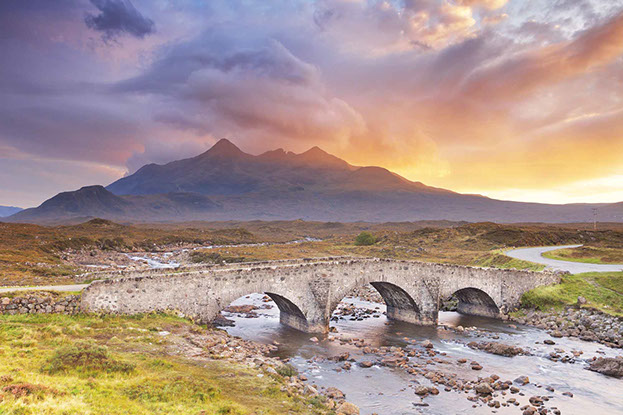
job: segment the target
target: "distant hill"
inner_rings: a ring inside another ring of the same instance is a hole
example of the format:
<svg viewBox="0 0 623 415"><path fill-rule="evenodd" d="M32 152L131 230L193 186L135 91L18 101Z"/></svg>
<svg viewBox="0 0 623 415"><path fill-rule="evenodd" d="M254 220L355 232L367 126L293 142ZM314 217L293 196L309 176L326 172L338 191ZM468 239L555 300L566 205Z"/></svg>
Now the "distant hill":
<svg viewBox="0 0 623 415"><path fill-rule="evenodd" d="M411 181L383 168L371 166L362 167L354 166L316 147L298 155L278 149L255 156L244 152L224 138L206 152L195 157L176 161L162 165L150 164L106 187L91 186L57 195L36 208L24 210L12 216L11 221L41 222L93 217L130 221L245 220L299 219L326 221L364 221L375 222L431 220L515 222L586 222L592 220L594 208L599 208L599 221L623 222L623 204L580 204L558 205L501 201L478 195L465 195Z"/></svg>
<svg viewBox="0 0 623 415"><path fill-rule="evenodd" d="M159 195L141 196L126 196L120 197L115 195L99 185L84 187L76 191L61 193L49 199L36 208L26 209L10 217L9 221L18 221L38 223L53 222L60 222L70 219L106 218L135 221L166 220L174 221L178 218L191 217L195 214L208 212L217 206L205 196L197 194L185 193L171 193Z"/></svg>
<svg viewBox="0 0 623 415"><path fill-rule="evenodd" d="M21 208L12 206L0 206L0 217L7 217L12 215L24 209Z"/></svg>

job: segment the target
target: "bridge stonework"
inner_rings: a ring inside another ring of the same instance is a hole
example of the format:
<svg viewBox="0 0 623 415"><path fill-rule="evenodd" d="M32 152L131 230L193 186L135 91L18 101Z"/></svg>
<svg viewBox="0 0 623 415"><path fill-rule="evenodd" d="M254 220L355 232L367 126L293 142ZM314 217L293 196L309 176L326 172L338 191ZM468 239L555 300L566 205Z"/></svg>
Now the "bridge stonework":
<svg viewBox="0 0 623 415"><path fill-rule="evenodd" d="M469 267L408 261L362 258L323 258L311 260L280 261L222 266L191 267L183 269L127 272L122 278L111 278L94 282L82 294L83 311L128 314L156 311L176 311L201 322L209 322L234 300L252 293L265 293L274 300L280 311L280 320L283 324L305 332L327 332L332 312L341 300L357 287L370 284L377 289L385 301L389 318L420 325L436 325L440 301L454 295L459 300L458 311L467 314L495 317L517 308L523 293L538 286L559 283L560 277L555 273Z"/></svg>

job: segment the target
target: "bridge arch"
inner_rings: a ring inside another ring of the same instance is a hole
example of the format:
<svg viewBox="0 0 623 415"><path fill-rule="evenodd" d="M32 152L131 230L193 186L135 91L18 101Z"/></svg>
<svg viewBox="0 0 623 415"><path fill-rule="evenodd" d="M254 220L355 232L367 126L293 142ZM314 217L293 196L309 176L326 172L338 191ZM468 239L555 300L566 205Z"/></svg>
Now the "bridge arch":
<svg viewBox="0 0 623 415"><path fill-rule="evenodd" d="M458 300L457 311L462 314L473 315L496 318L500 316L500 309L491 296L483 290L475 287L466 287L458 290L453 293L453 296Z"/></svg>
<svg viewBox="0 0 623 415"><path fill-rule="evenodd" d="M326 330L323 324L319 325L317 316L323 314L314 300L313 295L309 290L303 288L293 289L288 284L276 283L255 283L248 280L234 286L230 286L222 292L220 296L214 297L209 292L204 304L199 304L197 312L201 322L209 323L224 309L237 300L254 293L267 295L276 305L279 310L280 323L295 329L306 332L321 332Z"/></svg>
<svg viewBox="0 0 623 415"><path fill-rule="evenodd" d="M412 322L418 324L421 322L421 316L420 309L412 297L402 288L397 285L388 282L376 281L370 283L379 293L385 302L387 309L387 317L391 319Z"/></svg>
<svg viewBox="0 0 623 415"><path fill-rule="evenodd" d="M425 288L421 286L421 281L413 278L395 277L370 273L361 278L344 285L334 292L330 301L327 316L327 323L332 314L344 297L348 296L354 289L369 284L377 290L386 305L388 318L418 325L425 325L436 324L438 314L435 300Z"/></svg>
<svg viewBox="0 0 623 415"><path fill-rule="evenodd" d="M275 293L265 292L276 304L280 311L280 323L293 328L303 331L309 331L309 323L303 311L295 304L284 296Z"/></svg>

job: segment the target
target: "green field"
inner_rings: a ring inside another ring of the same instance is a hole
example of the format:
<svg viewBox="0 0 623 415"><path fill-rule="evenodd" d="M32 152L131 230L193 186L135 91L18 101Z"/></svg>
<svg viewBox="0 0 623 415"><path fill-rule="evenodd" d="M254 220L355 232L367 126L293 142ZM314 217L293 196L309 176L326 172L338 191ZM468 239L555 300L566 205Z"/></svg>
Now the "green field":
<svg viewBox="0 0 623 415"><path fill-rule="evenodd" d="M587 301L586 307L591 307L612 315L623 316L623 271L613 273L587 273L563 276L561 284L537 288L526 293L522 298L522 306L530 308L535 308L540 310L557 309L576 304L579 296L583 296Z"/></svg>
<svg viewBox="0 0 623 415"><path fill-rule="evenodd" d="M1 315L0 320L0 414L117 414L121 415L132 414L301 414L329 413L319 399L306 400L281 391L286 381L278 375L261 375L261 371L218 360L190 357L184 352L187 337L200 335L207 330L176 317L161 315L147 315L131 317L115 317L44 315L29 315L13 316ZM167 336L160 335L162 331L170 332Z"/></svg>
<svg viewBox="0 0 623 415"><path fill-rule="evenodd" d="M583 247L562 249L546 252L543 255L544 257L557 260L599 264L623 264L623 248L600 247L582 246Z"/></svg>

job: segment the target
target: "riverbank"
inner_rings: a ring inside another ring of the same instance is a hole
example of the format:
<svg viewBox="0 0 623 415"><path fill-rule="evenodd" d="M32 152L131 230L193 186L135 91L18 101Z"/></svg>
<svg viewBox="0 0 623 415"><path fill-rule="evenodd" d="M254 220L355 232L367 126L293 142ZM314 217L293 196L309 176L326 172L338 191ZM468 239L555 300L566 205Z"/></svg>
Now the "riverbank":
<svg viewBox="0 0 623 415"><path fill-rule="evenodd" d="M623 317L623 272L608 272L604 273L587 273L572 275L562 275L560 284L538 287L524 294L522 298L522 308L527 309L533 309L544 312L549 311L556 313L572 306L595 309L605 314L617 317Z"/></svg>
<svg viewBox="0 0 623 415"><path fill-rule="evenodd" d="M310 388L279 358L267 356L275 347L232 337L222 330L202 328L182 319L166 315L145 315L132 317L45 315L0 315L0 412L8 414L63 414L80 413L103 414L248 414L252 413L275 414L334 414L329 406L337 408L341 402L326 399Z"/></svg>
<svg viewBox="0 0 623 415"><path fill-rule="evenodd" d="M536 311L521 310L513 316L513 321L521 324L525 324L545 330L554 338L567 337L574 337L585 341L598 342L612 348L623 348L623 317L608 315L596 309L568 307L562 310Z"/></svg>

